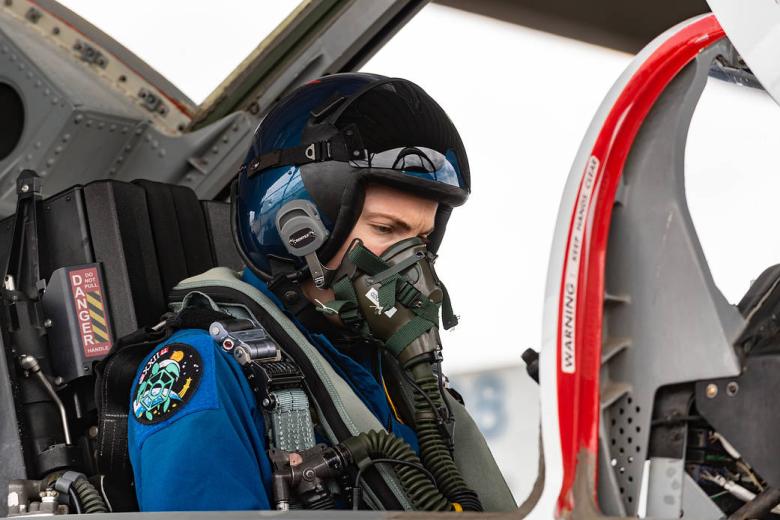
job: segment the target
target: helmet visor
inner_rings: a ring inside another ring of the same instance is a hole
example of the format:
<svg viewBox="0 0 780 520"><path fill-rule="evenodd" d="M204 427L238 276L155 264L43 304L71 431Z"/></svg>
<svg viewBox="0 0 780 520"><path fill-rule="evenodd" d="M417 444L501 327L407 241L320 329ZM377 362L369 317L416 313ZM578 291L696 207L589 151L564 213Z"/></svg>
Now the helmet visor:
<svg viewBox="0 0 780 520"><path fill-rule="evenodd" d="M462 189L466 189L454 153L450 151L446 155L432 149L423 147L401 147L374 153L368 153L366 159L352 160L348 163L353 167L392 170L399 172L405 175Z"/></svg>

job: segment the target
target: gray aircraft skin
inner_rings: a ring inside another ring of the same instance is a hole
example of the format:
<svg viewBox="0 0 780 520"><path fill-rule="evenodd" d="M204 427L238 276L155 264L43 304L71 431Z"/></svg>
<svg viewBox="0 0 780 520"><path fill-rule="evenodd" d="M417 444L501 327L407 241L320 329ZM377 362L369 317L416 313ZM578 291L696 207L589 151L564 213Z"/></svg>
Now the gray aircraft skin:
<svg viewBox="0 0 780 520"><path fill-rule="evenodd" d="M98 179L130 180L144 178L191 187L204 200L223 194L248 149L255 126L273 101L306 81L331 73L356 70L427 2L418 0L404 0L365 3L347 0L319 0L300 4L270 40L266 40L199 106L148 65L97 28L54 1L7 0L0 7L0 113L15 115L4 119L0 131L0 216L12 213L15 206L15 178L24 169L34 170L44 179L47 194L53 194L69 186Z"/></svg>

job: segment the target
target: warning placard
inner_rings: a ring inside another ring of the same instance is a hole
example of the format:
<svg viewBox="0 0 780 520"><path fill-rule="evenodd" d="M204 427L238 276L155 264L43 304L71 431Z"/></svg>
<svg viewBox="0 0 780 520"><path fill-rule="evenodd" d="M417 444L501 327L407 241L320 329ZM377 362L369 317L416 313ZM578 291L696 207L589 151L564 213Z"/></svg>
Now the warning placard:
<svg viewBox="0 0 780 520"><path fill-rule="evenodd" d="M74 305L76 312L79 331L85 356L89 358L101 356L107 354L111 348L111 342L109 320L107 311L103 296L104 293L97 266L73 270L68 273Z"/></svg>

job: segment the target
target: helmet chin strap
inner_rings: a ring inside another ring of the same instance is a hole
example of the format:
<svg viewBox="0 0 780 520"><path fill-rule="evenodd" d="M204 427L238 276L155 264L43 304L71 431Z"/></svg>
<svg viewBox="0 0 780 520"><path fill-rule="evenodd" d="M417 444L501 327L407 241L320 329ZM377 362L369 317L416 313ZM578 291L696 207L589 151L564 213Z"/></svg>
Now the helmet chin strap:
<svg viewBox="0 0 780 520"><path fill-rule="evenodd" d="M325 275L332 273L330 272L320 262L315 251L304 256L308 268L315 286L320 289L326 288L329 277Z"/></svg>

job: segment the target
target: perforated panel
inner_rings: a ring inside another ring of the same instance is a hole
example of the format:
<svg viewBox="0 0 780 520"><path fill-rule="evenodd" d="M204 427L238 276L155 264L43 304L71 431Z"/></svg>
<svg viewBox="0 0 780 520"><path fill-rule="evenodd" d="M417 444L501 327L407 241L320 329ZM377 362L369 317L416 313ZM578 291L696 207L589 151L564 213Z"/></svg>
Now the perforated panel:
<svg viewBox="0 0 780 520"><path fill-rule="evenodd" d="M610 452L610 464L614 470L618 484L620 496L629 510L634 507L638 498L644 459L647 435L640 423L644 423L645 416L642 412L642 407L636 403L630 393L617 401L610 409L607 432L609 436Z"/></svg>

